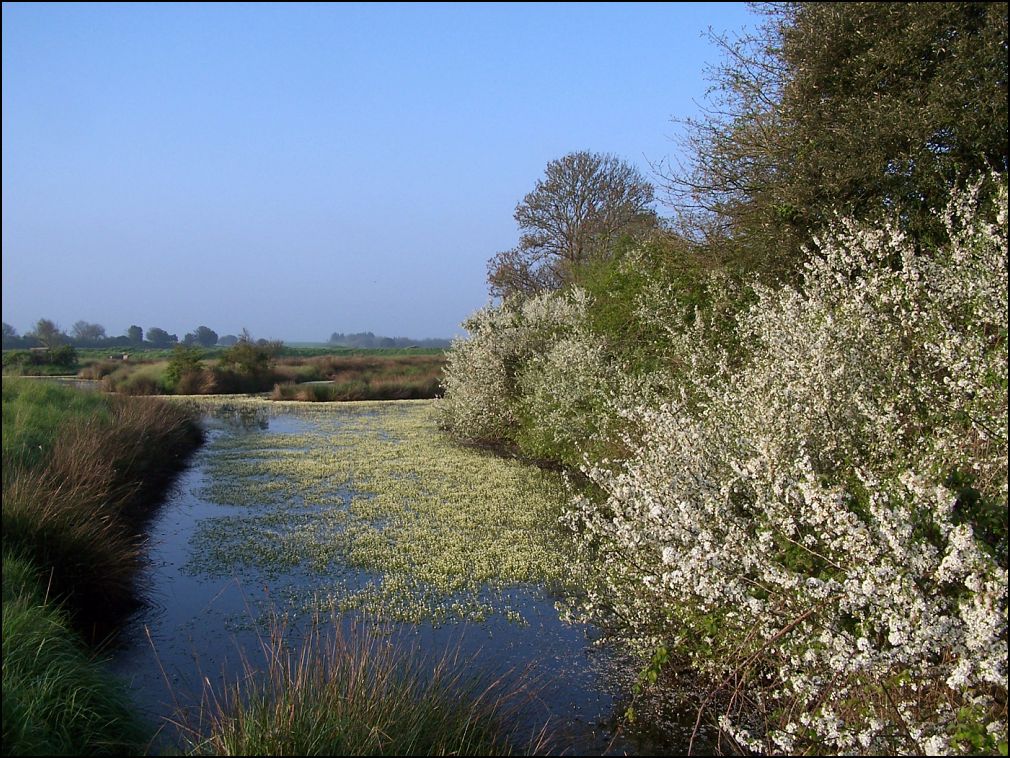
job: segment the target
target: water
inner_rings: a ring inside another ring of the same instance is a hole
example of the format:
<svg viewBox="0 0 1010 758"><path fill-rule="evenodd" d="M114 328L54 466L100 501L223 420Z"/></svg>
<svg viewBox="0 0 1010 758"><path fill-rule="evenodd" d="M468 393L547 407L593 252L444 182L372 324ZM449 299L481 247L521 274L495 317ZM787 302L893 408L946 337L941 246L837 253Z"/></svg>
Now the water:
<svg viewBox="0 0 1010 758"><path fill-rule="evenodd" d="M292 627L289 639L296 639L312 619L305 599L325 597L338 586L350 591L374 585L376 572L331 560L322 568L294 559L278 565L247 560L210 567L196 555L214 532L208 525L224 523L238 530L269 514L293 512L288 502L277 505L222 504L211 499L213 472L220 474L222 456L233 454L238 443L241 459L254 452L266 461L304 440L314 440L321 429L338 430L348 406L331 407L326 417L316 408L308 415L265 404L218 408L216 417L208 417L210 442L178 481L149 528L145 580L148 605L125 625L112 665L129 683L141 712L154 723L200 701L205 682L236 681L244 657L255 663L268 615L284 614ZM446 618L415 623L393 622L383 626L397 646L435 658L448 654L467 665L467 673L507 680L533 676L538 697L525 708L519 720L527 734L547 722L557 751L578 754L657 752L667 750L670 740L685 747L689 713L676 728L678 735L621 731L615 716L627 705L626 684L618 684L629 667L614 651L593 644L594 629L560 621L553 596L542 586L527 583L501 588L482 588L473 596L492 609L478 620ZM357 410L344 436L360 433L368 421L367 411ZM349 502L354 491L337 482L329 494L335 503ZM398 444L394 433L382 428L377 436L384 444ZM171 726L162 733L163 747L179 741ZM336 623L361 616L360 611L347 611ZM235 485L256 491L257 484L246 481ZM513 621L518 614L526 623Z"/></svg>

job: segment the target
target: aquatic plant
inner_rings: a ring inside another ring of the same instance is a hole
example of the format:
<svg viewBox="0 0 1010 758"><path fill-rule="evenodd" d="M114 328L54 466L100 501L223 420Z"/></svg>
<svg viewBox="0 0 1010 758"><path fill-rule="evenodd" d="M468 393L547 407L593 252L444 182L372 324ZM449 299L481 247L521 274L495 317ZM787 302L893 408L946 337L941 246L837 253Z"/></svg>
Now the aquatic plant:
<svg viewBox="0 0 1010 758"><path fill-rule="evenodd" d="M503 594L512 586L560 585L565 579L565 538L557 523L566 495L559 475L455 444L438 435L430 401L411 401L323 406L233 398L215 403L263 407L301 423L298 432L263 434L257 430L223 434L207 450L208 483L201 495L211 502L244 509L204 521L196 537L190 570L210 575L312 573L328 583L329 593L321 604L340 609L364 608L383 618L414 621L482 618L497 611L516 619L519 612Z"/></svg>

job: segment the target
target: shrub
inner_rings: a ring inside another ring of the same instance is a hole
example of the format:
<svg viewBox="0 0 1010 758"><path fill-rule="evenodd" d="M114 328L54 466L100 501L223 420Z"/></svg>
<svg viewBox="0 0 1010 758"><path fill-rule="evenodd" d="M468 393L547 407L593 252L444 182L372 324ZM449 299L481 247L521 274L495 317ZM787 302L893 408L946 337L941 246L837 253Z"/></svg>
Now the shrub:
<svg viewBox="0 0 1010 758"><path fill-rule="evenodd" d="M913 241L888 225L876 229L840 221L808 260L802 288L755 288L756 302L739 317L738 338L748 348L743 362L700 342L680 341L688 364L707 367L693 374L694 395L637 411L644 438L627 442L634 454L622 465L588 466L587 473L605 494L605 503L578 498L567 520L581 540L583 579L589 589L579 611L645 652L659 648L683 652L725 687L722 725L744 746L761 751L904 752L944 753L994 749L1006 740L1007 624L1007 191L1004 177L995 189L995 224L982 219L980 185L955 195L943 217L948 239L937 249L921 256Z"/></svg>
<svg viewBox="0 0 1010 758"><path fill-rule="evenodd" d="M200 375L204 368L201 360L202 356L201 350L195 347L184 345L177 345L173 350L172 355L165 373L167 386L174 391L185 378L190 382L194 381L193 377Z"/></svg>
<svg viewBox="0 0 1010 758"><path fill-rule="evenodd" d="M614 378L606 356L596 346L584 326L589 300L584 292L576 288L565 292L545 293L524 301L510 300L477 312L464 325L471 337L455 341L448 355L443 385L446 394L438 404L442 425L459 437L481 441L507 441L520 444L531 455L554 458L577 464L581 459L576 450L576 440L585 440L607 422L598 412Z"/></svg>

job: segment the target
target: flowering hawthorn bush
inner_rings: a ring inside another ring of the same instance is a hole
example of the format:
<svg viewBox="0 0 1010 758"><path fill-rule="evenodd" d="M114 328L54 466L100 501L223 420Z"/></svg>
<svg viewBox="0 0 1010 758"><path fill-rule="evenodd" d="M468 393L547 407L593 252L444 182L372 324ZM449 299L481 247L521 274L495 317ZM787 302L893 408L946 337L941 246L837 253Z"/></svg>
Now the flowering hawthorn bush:
<svg viewBox="0 0 1010 758"><path fill-rule="evenodd" d="M475 440L506 440L519 444L526 454L557 459L577 465L582 460L578 448L590 439L605 437L606 418L602 413L617 375L597 342L584 326L589 299L583 291L575 289L565 292L545 293L525 301L508 300L496 307L489 306L475 313L464 324L471 337L455 341L448 357L443 383L446 392L439 404L442 425L456 435Z"/></svg>
<svg viewBox="0 0 1010 758"><path fill-rule="evenodd" d="M679 339L687 363L707 367L692 377L692 395L633 412L645 436L625 441L634 452L625 462L587 461L586 472L604 492L604 503L578 498L566 518L580 540L585 594L578 611L644 651L661 646L684 653L723 685L723 727L746 747L762 751L899 752L949 753L1005 749L1007 666L1007 190L1004 177L987 196L979 185L955 195L944 215L948 240L927 255L890 225L872 228L841 220L810 257L801 288L757 289L757 301L739 316L737 330L747 356L742 366L725 353L715 361L705 340ZM987 198L996 206L988 224L979 209Z"/></svg>

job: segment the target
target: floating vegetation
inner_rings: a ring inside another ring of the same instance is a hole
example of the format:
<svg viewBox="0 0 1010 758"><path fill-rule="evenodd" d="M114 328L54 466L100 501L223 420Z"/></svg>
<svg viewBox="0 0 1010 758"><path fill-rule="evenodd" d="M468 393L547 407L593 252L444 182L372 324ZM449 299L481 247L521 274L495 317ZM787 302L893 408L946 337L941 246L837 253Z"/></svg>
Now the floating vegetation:
<svg viewBox="0 0 1010 758"><path fill-rule="evenodd" d="M512 621L523 622L521 595L509 589L562 586L569 560L557 519L565 500L564 482L557 474L456 445L438 433L429 401L375 402L321 406L230 398L199 403L234 416L240 406L264 409L278 422L279 431L264 430L260 424L230 428L215 438L206 451L206 483L199 495L206 501L221 505L222 515L204 520L196 533L189 571L212 576L311 578L302 594L302 609L361 609L390 620L414 621L482 620L495 612Z"/></svg>

